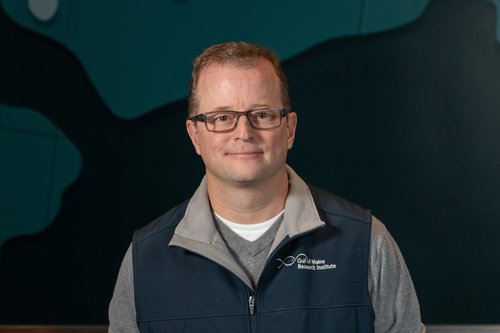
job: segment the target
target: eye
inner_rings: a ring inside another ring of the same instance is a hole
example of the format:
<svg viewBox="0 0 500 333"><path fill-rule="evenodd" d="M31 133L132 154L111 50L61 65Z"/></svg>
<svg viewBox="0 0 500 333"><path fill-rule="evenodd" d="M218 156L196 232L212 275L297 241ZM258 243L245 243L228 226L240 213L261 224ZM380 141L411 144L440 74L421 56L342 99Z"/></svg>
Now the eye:
<svg viewBox="0 0 500 333"><path fill-rule="evenodd" d="M219 112L215 113L209 114L207 121L210 123L223 123L231 121L234 117L232 114L225 112Z"/></svg>
<svg viewBox="0 0 500 333"><path fill-rule="evenodd" d="M260 111L259 113L258 111L257 117L260 119L266 119L270 117L270 113L265 111Z"/></svg>
<svg viewBox="0 0 500 333"><path fill-rule="evenodd" d="M219 122L224 122L228 120L228 116L226 115L219 115L215 117L214 120L214 121Z"/></svg>

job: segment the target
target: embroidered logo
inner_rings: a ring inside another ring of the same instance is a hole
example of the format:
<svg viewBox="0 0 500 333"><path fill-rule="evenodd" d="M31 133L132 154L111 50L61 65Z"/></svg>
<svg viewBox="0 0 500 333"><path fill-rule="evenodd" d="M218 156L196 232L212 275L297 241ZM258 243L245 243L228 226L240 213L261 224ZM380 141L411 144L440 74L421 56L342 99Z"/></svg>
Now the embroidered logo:
<svg viewBox="0 0 500 333"><path fill-rule="evenodd" d="M297 263L297 269L304 270L311 270L315 271L336 269L337 268L336 264L332 264L328 263L323 259L313 259L309 258L306 254L301 253L295 257L293 256L289 256L284 259L277 258L280 263L278 270L283 266L288 267L294 266L295 263Z"/></svg>

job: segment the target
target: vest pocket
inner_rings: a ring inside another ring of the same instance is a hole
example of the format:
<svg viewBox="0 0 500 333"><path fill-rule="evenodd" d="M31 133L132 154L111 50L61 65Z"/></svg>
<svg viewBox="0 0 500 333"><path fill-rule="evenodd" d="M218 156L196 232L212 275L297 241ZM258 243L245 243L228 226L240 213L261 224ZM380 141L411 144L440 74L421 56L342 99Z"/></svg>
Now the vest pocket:
<svg viewBox="0 0 500 333"><path fill-rule="evenodd" d="M192 333L196 332L197 333L201 332L205 333L218 332L247 332L249 325L249 320L248 316L222 316L218 317L194 318L184 318L164 320L144 321L137 323L141 333L145 332L150 333L155 333L159 332L164 333L175 332Z"/></svg>
<svg viewBox="0 0 500 333"><path fill-rule="evenodd" d="M260 328L259 332L285 332L290 333L297 332L314 332L316 333L336 331L346 333L356 333L360 332L367 333L373 332L373 319L371 315L369 306L337 306L335 307L330 307L311 309L295 309L260 313Z"/></svg>

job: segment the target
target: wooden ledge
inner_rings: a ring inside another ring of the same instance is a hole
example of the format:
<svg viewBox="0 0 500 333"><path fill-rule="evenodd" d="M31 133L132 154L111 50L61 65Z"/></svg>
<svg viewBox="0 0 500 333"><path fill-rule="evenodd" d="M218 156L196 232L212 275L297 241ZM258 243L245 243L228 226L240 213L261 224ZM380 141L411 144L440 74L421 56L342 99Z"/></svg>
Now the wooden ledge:
<svg viewBox="0 0 500 333"><path fill-rule="evenodd" d="M68 325L0 325L0 333L107 333L107 326L100 326L78 325L80 326Z"/></svg>

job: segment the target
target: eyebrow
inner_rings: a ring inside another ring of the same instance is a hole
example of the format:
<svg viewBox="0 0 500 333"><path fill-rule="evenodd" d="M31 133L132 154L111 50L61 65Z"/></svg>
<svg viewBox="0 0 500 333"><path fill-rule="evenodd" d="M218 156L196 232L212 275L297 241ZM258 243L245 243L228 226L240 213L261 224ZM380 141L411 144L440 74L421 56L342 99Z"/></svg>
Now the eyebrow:
<svg viewBox="0 0 500 333"><path fill-rule="evenodd" d="M243 110L245 111L259 109L264 108L268 108L272 107L267 104L252 104L250 108L247 110ZM238 110L234 110L232 107L228 106L222 106L214 109L211 111L236 111Z"/></svg>

